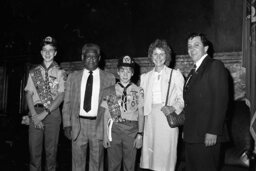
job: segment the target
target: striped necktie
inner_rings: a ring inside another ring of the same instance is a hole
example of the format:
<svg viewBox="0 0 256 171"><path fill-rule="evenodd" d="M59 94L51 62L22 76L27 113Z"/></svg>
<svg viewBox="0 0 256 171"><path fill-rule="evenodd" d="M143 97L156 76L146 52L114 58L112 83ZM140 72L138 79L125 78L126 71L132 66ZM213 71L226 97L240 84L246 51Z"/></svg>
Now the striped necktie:
<svg viewBox="0 0 256 171"><path fill-rule="evenodd" d="M196 66L194 63L193 67L188 76L185 86L187 86L189 83L196 70Z"/></svg>

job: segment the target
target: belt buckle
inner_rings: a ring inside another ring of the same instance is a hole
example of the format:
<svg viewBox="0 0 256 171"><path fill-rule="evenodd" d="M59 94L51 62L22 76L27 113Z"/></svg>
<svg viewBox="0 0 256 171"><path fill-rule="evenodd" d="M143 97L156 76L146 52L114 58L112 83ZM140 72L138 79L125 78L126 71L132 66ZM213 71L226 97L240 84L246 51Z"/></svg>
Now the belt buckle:
<svg viewBox="0 0 256 171"><path fill-rule="evenodd" d="M119 117L118 117L114 119L114 122L121 123L123 123L127 121L126 119Z"/></svg>

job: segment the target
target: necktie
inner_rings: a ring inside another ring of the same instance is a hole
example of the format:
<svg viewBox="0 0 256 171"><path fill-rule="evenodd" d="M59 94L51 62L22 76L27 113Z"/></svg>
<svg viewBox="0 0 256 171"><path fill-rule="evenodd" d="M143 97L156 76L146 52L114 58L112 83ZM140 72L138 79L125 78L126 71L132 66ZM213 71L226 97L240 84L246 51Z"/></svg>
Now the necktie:
<svg viewBox="0 0 256 171"><path fill-rule="evenodd" d="M194 64L192 69L189 74L185 85L187 86L189 83L191 79L194 74L196 69L196 65Z"/></svg>
<svg viewBox="0 0 256 171"><path fill-rule="evenodd" d="M124 87L121 83L117 83L123 88L123 93L121 99L122 99L121 104L122 108L123 106L124 111L127 111L127 88L132 84L130 83Z"/></svg>
<svg viewBox="0 0 256 171"><path fill-rule="evenodd" d="M93 78L92 71L88 72L90 73L87 79L86 87L85 91L84 100L84 105L83 107L86 112L89 112L91 109L91 104L92 92L93 82Z"/></svg>

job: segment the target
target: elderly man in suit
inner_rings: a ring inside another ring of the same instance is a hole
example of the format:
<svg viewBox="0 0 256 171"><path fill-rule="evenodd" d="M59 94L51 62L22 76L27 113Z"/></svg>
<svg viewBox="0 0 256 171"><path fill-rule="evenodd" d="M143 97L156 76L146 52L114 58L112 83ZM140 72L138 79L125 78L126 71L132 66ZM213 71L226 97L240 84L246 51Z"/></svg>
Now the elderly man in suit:
<svg viewBox="0 0 256 171"><path fill-rule="evenodd" d="M103 89L107 87L115 84L115 79L114 75L103 71L98 68L98 64L100 59L100 49L98 45L94 44L85 44L82 49L82 59L84 66L83 70L72 72L68 77L66 84L65 94L63 108L63 120L64 132L67 137L72 140L72 171L85 171L87 150L89 145L89 171L103 171L103 158L104 154L103 139L103 114L101 114L99 105L101 100L102 96Z"/></svg>
<svg viewBox="0 0 256 171"><path fill-rule="evenodd" d="M184 126L185 153L186 157L186 171L215 171L219 170L220 148L221 142L225 141L227 137L225 133L224 124L228 103L228 78L227 71L222 62L210 58L207 53L209 47L209 43L204 34L198 33L193 33L187 38L188 53L194 63L194 67L190 73L184 87L185 115L186 118Z"/></svg>

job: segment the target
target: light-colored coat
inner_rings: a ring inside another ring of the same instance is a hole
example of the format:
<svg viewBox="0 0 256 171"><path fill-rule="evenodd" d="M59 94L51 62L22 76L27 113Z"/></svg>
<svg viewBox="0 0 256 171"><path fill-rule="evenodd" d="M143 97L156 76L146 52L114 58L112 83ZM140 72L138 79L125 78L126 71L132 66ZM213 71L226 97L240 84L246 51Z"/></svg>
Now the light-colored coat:
<svg viewBox="0 0 256 171"><path fill-rule="evenodd" d="M176 113L178 114L182 111L184 106L183 93L184 78L180 71L178 70L173 70L172 78L169 92L168 96L168 101L167 106L172 106L176 109ZM152 108L152 95L153 77L154 69L146 73L141 75L141 81L140 85L144 90L144 96L145 101L144 108L144 115L148 115L151 112ZM169 79L170 79L171 69L167 67L164 67L163 72L161 86L161 90L162 98L161 96L162 102L163 107L165 104L167 92Z"/></svg>
<svg viewBox="0 0 256 171"><path fill-rule="evenodd" d="M146 169L156 170L161 171L174 171L176 163L177 157L178 128L170 128L166 118L161 110L161 109L165 104L168 88L171 71L171 69L165 66L162 71L161 78L161 104L152 104L153 96L152 92L154 81L154 69L145 74L141 75L141 86L144 90L144 113L145 117L144 132L143 145L142 149L140 167ZM184 79L181 73L177 70L173 70L168 98L167 106L173 106L178 114L182 111L184 106L183 93Z"/></svg>
<svg viewBox="0 0 256 171"><path fill-rule="evenodd" d="M65 87L65 94L63 108L62 112L63 116L63 127L67 127L72 126L72 139L75 140L78 136L80 132L81 128L79 114L80 109L81 83L83 74L83 70L79 70L72 73L68 76ZM99 100L99 104L100 106L100 102L102 97L102 93L105 88L115 84L115 78L113 74L100 70L100 83ZM96 128L95 128L97 139L102 140L103 140L103 115L101 111L101 109L99 105L96 123Z"/></svg>

